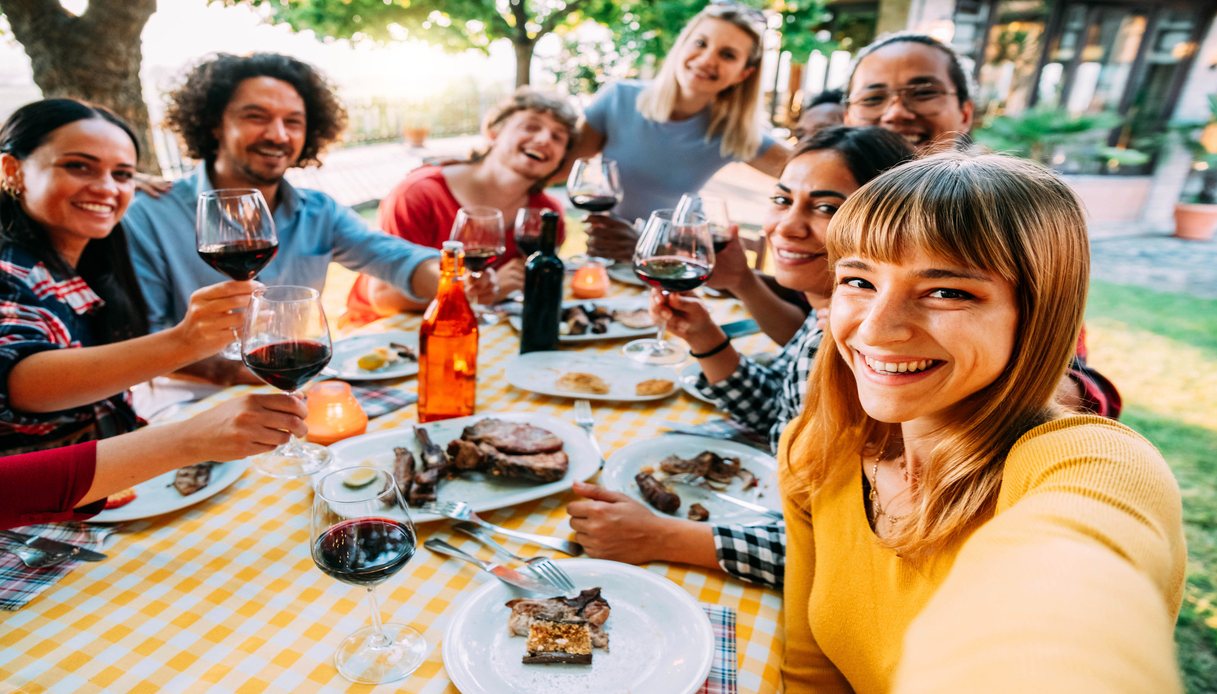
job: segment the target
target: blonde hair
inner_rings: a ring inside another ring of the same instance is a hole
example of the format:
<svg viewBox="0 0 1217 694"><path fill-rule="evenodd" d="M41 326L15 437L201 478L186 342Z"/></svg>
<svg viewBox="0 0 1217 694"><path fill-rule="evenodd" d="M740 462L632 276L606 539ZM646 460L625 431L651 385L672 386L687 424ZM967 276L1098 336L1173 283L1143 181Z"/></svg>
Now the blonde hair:
<svg viewBox="0 0 1217 694"><path fill-rule="evenodd" d="M675 56L690 38L695 28L705 19L714 19L727 22L744 31L754 39L753 47L748 56L746 66L754 69L751 74L741 82L728 88L717 94L711 106L710 123L706 136L706 140L721 135L720 153L725 157L746 161L755 157L762 142L761 126L757 113L761 92L761 74L760 65L763 53L764 16L753 8L732 3L713 3L708 5L685 25L664 62L659 74L639 95L637 105L639 113L647 119L662 123L669 121L679 95L679 88L675 73L679 66Z"/></svg>
<svg viewBox="0 0 1217 694"><path fill-rule="evenodd" d="M1089 273L1089 252L1084 214L1072 190L1045 167L1016 158L953 152L933 156L891 169L858 190L839 208L828 229L827 248L830 264L851 255L894 264L918 250L953 263L990 272L1013 284L1018 313L1014 350L1003 372L988 386L952 406L945 432L913 484L914 511L887 544L904 555L940 548L967 527L991 513L1001 482L1005 457L1016 440L1033 427L1060 415L1053 396L1075 349L1086 299ZM788 436L808 436L807 460L785 461L792 478L804 486L796 494L810 493L841 468L831 469L843 451L900 453L899 426L870 419L859 403L854 375L832 341L820 349L810 377L805 412Z"/></svg>

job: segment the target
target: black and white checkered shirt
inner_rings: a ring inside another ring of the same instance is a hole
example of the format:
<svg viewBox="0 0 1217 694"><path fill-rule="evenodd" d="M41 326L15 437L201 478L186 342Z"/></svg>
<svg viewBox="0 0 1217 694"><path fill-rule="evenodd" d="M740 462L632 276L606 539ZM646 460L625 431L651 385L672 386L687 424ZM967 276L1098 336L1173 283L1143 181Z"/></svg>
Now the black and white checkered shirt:
<svg viewBox="0 0 1217 694"><path fill-rule="evenodd" d="M695 387L735 420L756 431L768 431L771 449L775 453L782 430L801 410L810 367L823 335L813 311L775 359L765 366L749 357L741 356L740 364L730 377L710 385L702 375ZM712 528L719 564L730 574L747 581L781 589L784 581L785 551L785 526L782 521L771 524L752 526L717 525Z"/></svg>

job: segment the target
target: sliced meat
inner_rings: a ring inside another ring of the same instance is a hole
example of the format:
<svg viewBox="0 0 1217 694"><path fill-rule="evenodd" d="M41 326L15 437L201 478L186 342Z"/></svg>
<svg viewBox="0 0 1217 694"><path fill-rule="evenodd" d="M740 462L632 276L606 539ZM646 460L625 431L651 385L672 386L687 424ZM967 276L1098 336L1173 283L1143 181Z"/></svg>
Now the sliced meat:
<svg viewBox="0 0 1217 694"><path fill-rule="evenodd" d="M545 483L559 480L564 477L569 467L569 460L567 454L561 451L531 455L516 455L501 453L486 444L477 444L486 454L486 468L492 475L509 479L525 480Z"/></svg>
<svg viewBox="0 0 1217 694"><path fill-rule="evenodd" d="M211 470L215 463L211 462L205 462L177 469L173 484L174 488L183 496L188 496L200 490L209 484L211 474Z"/></svg>
<svg viewBox="0 0 1217 694"><path fill-rule="evenodd" d="M562 322L567 328L565 334L570 335L582 335L586 333L591 325L591 321L587 314L582 307L574 306L564 310L562 314Z"/></svg>
<svg viewBox="0 0 1217 694"><path fill-rule="evenodd" d="M638 485L644 499L654 508L668 514L673 514L679 509L681 502L680 497L649 474L640 472L635 477L635 481Z"/></svg>
<svg viewBox="0 0 1217 694"><path fill-rule="evenodd" d="M495 418L486 418L464 429L461 438L474 442L487 444L503 453L519 455L531 455L561 451L564 441L550 431L528 424L509 422Z"/></svg>
<svg viewBox="0 0 1217 694"><path fill-rule="evenodd" d="M438 469L442 470L448 467L450 461L444 450L434 443L431 439L426 429L416 426L414 429L415 435L421 447L420 458L425 469Z"/></svg>
<svg viewBox="0 0 1217 694"><path fill-rule="evenodd" d="M700 522L708 520L710 516L709 510L699 503L694 503L688 508L687 517L691 520Z"/></svg>
<svg viewBox="0 0 1217 694"><path fill-rule="evenodd" d="M589 625L593 647L608 649L608 634L603 630L611 611L609 604L600 594L600 587L583 590L576 598L557 597L544 599L532 599L516 598L505 603L511 610L508 622L509 633L519 636L528 636L530 623L535 619L542 619L552 621L567 621L584 620Z"/></svg>
<svg viewBox="0 0 1217 694"><path fill-rule="evenodd" d="M464 472L483 470L487 463L487 454L480 448L485 444L479 444L462 439L454 439L449 442L447 451L451 462L451 471L456 474Z"/></svg>

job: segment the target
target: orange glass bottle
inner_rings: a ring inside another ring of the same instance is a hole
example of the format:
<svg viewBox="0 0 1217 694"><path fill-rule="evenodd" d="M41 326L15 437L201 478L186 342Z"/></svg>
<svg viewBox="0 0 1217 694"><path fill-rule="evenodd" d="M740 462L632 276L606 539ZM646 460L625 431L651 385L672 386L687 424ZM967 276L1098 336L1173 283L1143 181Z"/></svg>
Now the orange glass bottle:
<svg viewBox="0 0 1217 694"><path fill-rule="evenodd" d="M436 297L425 312L419 336L418 420L424 422L474 414L476 394L476 365L478 346L478 321L466 297L462 279L464 268L463 244L457 241L447 241L443 244L440 262L441 276Z"/></svg>

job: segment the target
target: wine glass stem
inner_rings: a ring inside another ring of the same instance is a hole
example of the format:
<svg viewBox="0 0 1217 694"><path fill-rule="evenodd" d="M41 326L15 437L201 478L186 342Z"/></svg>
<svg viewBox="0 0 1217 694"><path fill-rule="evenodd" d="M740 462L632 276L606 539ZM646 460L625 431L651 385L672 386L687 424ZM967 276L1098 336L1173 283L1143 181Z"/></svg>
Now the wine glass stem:
<svg viewBox="0 0 1217 694"><path fill-rule="evenodd" d="M284 443L279 450L280 454L292 457L303 457L304 453L301 444L301 439L294 434L289 434L289 438L288 442ZM299 399L303 399L300 389L286 393L290 396Z"/></svg>
<svg viewBox="0 0 1217 694"><path fill-rule="evenodd" d="M666 332L666 319L660 318L656 318L656 341L659 343L664 343ZM666 290L661 290L661 294L664 298L664 303L666 304L670 296L670 292Z"/></svg>
<svg viewBox="0 0 1217 694"><path fill-rule="evenodd" d="M376 634L371 645L375 647L383 648L391 643L392 639L385 631L380 617L378 603L374 591L374 586L368 586L367 591L372 617L373 626Z"/></svg>

